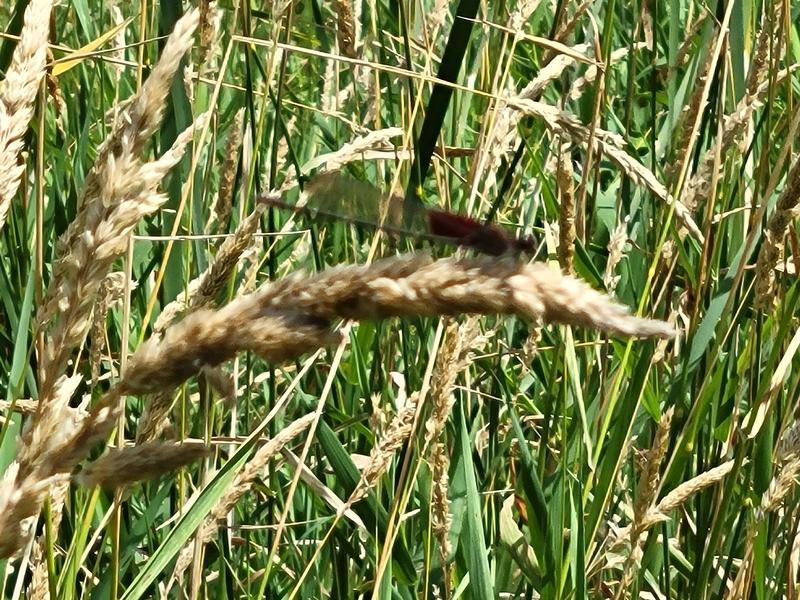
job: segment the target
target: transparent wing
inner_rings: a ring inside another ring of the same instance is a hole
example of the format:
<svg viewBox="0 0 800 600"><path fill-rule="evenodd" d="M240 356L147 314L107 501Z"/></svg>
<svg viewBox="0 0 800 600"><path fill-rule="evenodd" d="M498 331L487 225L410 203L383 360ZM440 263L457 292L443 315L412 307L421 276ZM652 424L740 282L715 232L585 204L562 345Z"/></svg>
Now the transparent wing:
<svg viewBox="0 0 800 600"><path fill-rule="evenodd" d="M407 203L401 196L388 196L371 184L348 177L338 172L328 172L313 177L306 186L307 199L303 209L312 213L368 226L379 227L393 233L419 237L428 237L429 227L425 206L418 200Z"/></svg>

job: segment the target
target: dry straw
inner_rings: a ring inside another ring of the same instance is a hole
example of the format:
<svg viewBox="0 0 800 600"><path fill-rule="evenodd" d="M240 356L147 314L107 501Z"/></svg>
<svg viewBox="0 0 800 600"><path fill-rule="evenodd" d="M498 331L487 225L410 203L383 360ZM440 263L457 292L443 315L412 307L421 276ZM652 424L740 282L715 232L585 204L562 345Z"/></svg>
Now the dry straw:
<svg viewBox="0 0 800 600"><path fill-rule="evenodd" d="M600 561L604 561L606 556L612 555L615 550L631 540L632 536L637 539L653 526L669 520L669 513L678 508L694 495L699 492L718 483L726 477L734 467L735 461L730 460L699 475L681 484L666 495L657 503L646 510L639 513L634 524L616 530L613 538L608 539L608 543L604 553L596 555ZM589 573L594 573L599 566L596 561L589 569ZM648 490L654 487L652 483L648 483L643 489Z"/></svg>
<svg viewBox="0 0 800 600"><path fill-rule="evenodd" d="M588 88L597 78L600 71L596 65L590 65L587 69L583 76L576 79L573 83L570 89L569 98L572 102L578 100ZM637 51L646 48L647 44L643 42L639 42L627 47L620 48L611 52L606 68L618 62L627 56L631 50Z"/></svg>
<svg viewBox="0 0 800 600"><path fill-rule="evenodd" d="M0 400L0 412L5 413L12 410L19 413L28 414L35 413L38 409L38 401L30 399L17 399L16 401L10 401Z"/></svg>
<svg viewBox="0 0 800 600"><path fill-rule="evenodd" d="M591 5L593 4L594 0L584 0L576 9L569 21L560 25L555 36L555 40L560 41L564 41L569 36L570 36L577 26L581 18ZM547 63L552 57L552 53L555 50L549 50L545 52L543 59Z"/></svg>
<svg viewBox="0 0 800 600"><path fill-rule="evenodd" d="M695 41L695 37L704 25L710 12L704 10L693 23L691 27L687 32L683 41L676 54L673 68L682 66L686 64L690 57L690 52Z"/></svg>
<svg viewBox="0 0 800 600"><path fill-rule="evenodd" d="M609 294L613 294L621 277L615 274L616 268L622 259L625 246L628 240L628 230L629 216L626 216L617 226L612 233L608 245L608 257L603 277L603 281Z"/></svg>
<svg viewBox="0 0 800 600"><path fill-rule="evenodd" d="M470 365L470 349L481 344L489 337L480 335L477 318L469 317L463 324L451 323L447 328L442 346L436 357L436 369L432 376L430 393L431 413L425 424L425 447L438 440L441 436L450 413L454 402L453 391L456 379L461 372Z"/></svg>
<svg viewBox="0 0 800 600"><path fill-rule="evenodd" d="M489 336L480 336L477 318L471 317L462 324L451 323L447 328L442 346L437 355L436 369L432 376L430 393L431 413L424 426L425 432L423 454L428 453L432 472L432 492L431 517L433 532L439 544L441 562L444 569L451 552L451 547L448 535L452 518L450 514L448 502L448 471L450 463L444 444L440 441L454 402L453 390L457 376L470 364L470 349L482 343Z"/></svg>
<svg viewBox="0 0 800 600"><path fill-rule="evenodd" d="M333 2L337 17L337 38L340 52L349 58L353 59L357 58L356 49L355 28L351 0L336 0Z"/></svg>
<svg viewBox="0 0 800 600"><path fill-rule="evenodd" d="M31 565L31 581L27 591L27 596L28 600L50 600L49 577L46 556L41 542L37 541L33 546L30 559Z"/></svg>
<svg viewBox="0 0 800 600"><path fill-rule="evenodd" d="M719 160L721 164L729 153L736 149L736 156L742 155L747 145L746 133L755 111L762 107L771 86L771 82L762 82L753 92L746 95L738 102L734 111L723 118L722 132L719 138L718 149L716 142L704 154L695 173L686 185L682 200L688 209L693 211L698 207L699 203L709 195L717 166L717 149L719 153ZM782 70L776 75L774 85L779 84L798 68L794 64L791 68Z"/></svg>
<svg viewBox="0 0 800 600"><path fill-rule="evenodd" d="M709 71L713 63L714 53L712 48L707 48L705 59L698 67L695 85L691 96L688 102L682 109L675 127L677 134L674 144L675 152L675 160L664 169L667 180L671 182L680 172L681 166L685 159L685 153L689 148L689 144L697 115L706 101L704 95L706 83L709 76Z"/></svg>
<svg viewBox="0 0 800 600"><path fill-rule="evenodd" d="M135 446L110 450L83 470L77 477L77 481L87 487L99 486L109 489L158 478L179 468L192 463L210 454L210 448L200 441L183 441L179 442L149 442Z"/></svg>
<svg viewBox="0 0 800 600"><path fill-rule="evenodd" d="M157 439L168 429L169 425L168 416L173 406L177 396L176 390L169 388L160 392L156 392L147 402L137 424L136 443L139 444Z"/></svg>
<svg viewBox="0 0 800 600"><path fill-rule="evenodd" d="M547 128L555 134L567 136L575 142L585 144L591 142L595 152L601 153L617 165L633 181L648 188L657 197L674 208L675 214L693 237L702 243L704 239L703 235L686 206L678 200L672 197L653 172L623 149L624 140L617 134L598 128L591 131L572 115L551 105L523 98L512 98L508 100L509 105L527 114L540 118Z"/></svg>
<svg viewBox="0 0 800 600"><path fill-rule="evenodd" d="M53 282L50 287L44 309L40 311L38 322L47 322L58 311L57 306L61 296L57 285L74 270L74 249L80 245L87 232L96 233L109 227L100 227L115 211L119 213L122 207L136 201L137 191L142 191L146 184L151 182L139 181L139 177L162 178L169 166L156 160L147 168L139 163L138 158L144 146L160 124L172 80L182 58L192 46L192 36L198 22L198 10L192 10L179 20L165 45L160 59L139 92L127 102L119 113L111 133L101 146L94 164L87 176L80 199L81 210L58 241L57 252L59 259L54 265ZM166 161L182 150L176 139L174 147L161 158ZM184 146L189 140L181 139Z"/></svg>
<svg viewBox="0 0 800 600"><path fill-rule="evenodd" d="M125 272L117 271L108 274L102 283L98 295L98 299L93 314L91 329L91 344L90 361L92 377L92 385L96 384L99 378L102 356L106 346L105 326L108 313L112 307L121 301L127 289L134 289L137 283L128 281Z"/></svg>
<svg viewBox="0 0 800 600"><path fill-rule="evenodd" d="M363 320L410 316L436 316L466 314L515 314L536 320L586 326L618 335L672 337L674 330L664 322L631 316L627 309L578 279L564 275L541 263L522 264L513 259L477 258L432 260L426 253L391 258L369 265L336 267L310 277L297 274L275 283L265 285L255 293L241 297L219 310L202 309L144 343L133 356L123 381L125 393L153 393L177 386L206 365L216 365L245 350L252 351L271 361L283 361L336 342L339 337L330 331L331 320L345 318Z"/></svg>
<svg viewBox="0 0 800 600"><path fill-rule="evenodd" d="M45 75L45 68L51 7L52 0L32 0L25 11L23 27L4 80L0 85L0 230L4 225L12 199L18 188L25 169L25 163L20 161L20 154L24 145L24 136L34 112L34 104L42 77Z"/></svg>
<svg viewBox="0 0 800 600"><path fill-rule="evenodd" d="M141 162L139 155L146 141L159 124L172 78L181 58L192 45L192 35L198 19L197 11L191 11L176 24L175 30L166 43L161 59L140 91L120 112L118 122L101 149L83 188L81 212L58 243L58 257L46 303L40 309L38 323L43 329L47 324L45 351L40 360L42 372L38 410L22 437L17 461L7 470L0 485L0 557L8 557L24 545L28 534L26 528L38 513L46 495L66 479L77 464L84 459L96 442L106 437L116 423L121 408L119 404L120 388L114 388L87 412L82 407L70 408L70 401L80 381L79 377L66 378L62 374L75 347L82 342L90 327L93 308L101 285L113 263L127 248L127 235L142 217L158 209L166 199L156 191L163 176L179 161L197 126L202 125L203 118L178 136L171 149L153 162ZM61 500L54 499L56 514L60 513Z"/></svg>
<svg viewBox="0 0 800 600"><path fill-rule="evenodd" d="M62 372L74 347L81 343L91 324L91 313L101 284L114 261L125 252L128 244L127 235L142 218L158 210L168 198L157 192L157 186L164 177L179 161L195 130L204 125L205 115L200 115L195 123L177 137L171 149L151 163L140 164L124 150L120 162L110 159L111 163L128 166L122 170L110 169L102 189L105 200L92 203L100 209L93 226L76 239L75 243L59 261L60 271L54 278L48 294L52 301L44 310L45 315L58 306L57 320L48 332L48 341L43 362L43 395L47 394L48 386L56 375Z"/></svg>
<svg viewBox="0 0 800 600"><path fill-rule="evenodd" d="M670 408L661 417L651 446L643 457L643 468L637 488L637 493L633 511L634 519L630 531L630 538L631 551L623 566L623 573L616 597L621 598L628 590L638 569L638 565L641 558L641 548L643 541L643 534L646 530L646 516L657 495L660 482L660 469L669 444L669 432L674 409Z"/></svg>
<svg viewBox="0 0 800 600"><path fill-rule="evenodd" d="M772 50L772 57L780 57L780 50L778 46L782 41L782 37L775 37L776 30L780 31L780 25L782 21L784 2L778 0L771 2L769 7L764 6L761 21L761 25L752 56L748 72L745 97L751 97L757 95L757 91L764 80L769 62L771 48Z"/></svg>
<svg viewBox="0 0 800 600"><path fill-rule="evenodd" d="M386 471L391 463L392 458L408 439L412 432L417 405L417 394L412 394L408 399L407 403L402 407L387 428L385 433L371 451L368 463L362 471L360 479L347 501L337 510L337 517L341 517L354 504L365 497L370 489L375 486L379 479Z"/></svg>
<svg viewBox="0 0 800 600"><path fill-rule="evenodd" d="M206 230L211 232L211 225L215 226L217 232L224 232L228 230L228 224L231 214L235 179L242 142L244 115L243 107L236 114L228 134L224 158L220 173L219 191Z"/></svg>
<svg viewBox="0 0 800 600"><path fill-rule="evenodd" d="M212 305L235 269L243 253L250 244L254 234L257 230L266 205L260 202L254 209L252 213L242 220L234 234L226 238L219 249L213 263L199 276L189 283L186 291L179 294L177 298L167 305L158 317L154 326L154 332L160 333L179 316L191 308L200 308Z"/></svg>
<svg viewBox="0 0 800 600"><path fill-rule="evenodd" d="M444 569L452 552L452 546L449 539L449 534L452 522L452 517L449 506L448 495L449 486L448 473L450 461L443 442L435 442L432 447L430 457L433 484L432 489L431 516L431 526L439 546L441 564Z"/></svg>
<svg viewBox="0 0 800 600"><path fill-rule="evenodd" d="M782 507L787 495L796 488L798 475L800 475L800 458L793 452L785 458L778 468L762 498L760 505L756 508L754 517L748 524L744 555L734 581L730 587L726 598L734 599L747 597L746 593L752 586L754 564L754 545L759 532L769 515L778 511ZM795 445L794 452L799 449Z"/></svg>
<svg viewBox="0 0 800 600"><path fill-rule="evenodd" d="M574 274L574 245L576 237L574 180L570 144L565 143L561 145L557 159L556 176L559 193L559 242L558 251L559 263L563 271L569 274Z"/></svg>
<svg viewBox="0 0 800 600"><path fill-rule="evenodd" d="M775 211L769 220L764 235L764 240L759 251L756 269L756 306L764 310L769 310L776 302L774 265L783 258L784 246L784 237L791 223L800 213L800 158L798 158L790 171L783 191L777 201Z"/></svg>

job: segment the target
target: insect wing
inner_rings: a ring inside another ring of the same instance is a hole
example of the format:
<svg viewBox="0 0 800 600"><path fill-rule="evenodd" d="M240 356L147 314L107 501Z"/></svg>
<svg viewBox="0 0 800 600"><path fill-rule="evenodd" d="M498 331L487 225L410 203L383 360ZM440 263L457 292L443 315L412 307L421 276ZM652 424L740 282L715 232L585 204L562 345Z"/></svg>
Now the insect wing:
<svg viewBox="0 0 800 600"><path fill-rule="evenodd" d="M329 172L313 177L306 187L307 199L305 206L308 211L319 215L363 225L385 229L390 232L413 236L424 236L428 229L425 206L418 201L408 204L399 196L388 196L371 184L347 177L337 172Z"/></svg>

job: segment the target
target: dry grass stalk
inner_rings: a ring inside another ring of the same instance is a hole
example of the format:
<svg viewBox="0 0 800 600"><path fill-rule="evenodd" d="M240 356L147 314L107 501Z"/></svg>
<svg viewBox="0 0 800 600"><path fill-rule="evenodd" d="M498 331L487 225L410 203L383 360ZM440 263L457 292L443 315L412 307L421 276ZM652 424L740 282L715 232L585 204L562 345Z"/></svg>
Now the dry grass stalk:
<svg viewBox="0 0 800 600"><path fill-rule="evenodd" d="M623 566L623 574L615 597L621 598L629 589L637 570L641 557L643 538L645 518L648 511L656 498L660 482L660 476L659 471L669 444L669 436L671 421L675 410L671 407L661 416L652 444L643 457L643 463L644 467L640 476L634 508L634 519L630 531L630 541L631 551Z"/></svg>
<svg viewBox="0 0 800 600"><path fill-rule="evenodd" d="M32 527L42 501L49 491L50 486L61 480L68 479L67 475L36 480L25 480L25 487L18 483L20 462L13 462L6 470L0 484L0 551L0 557L9 558L26 545L32 533Z"/></svg>
<svg viewBox="0 0 800 600"><path fill-rule="evenodd" d="M509 20L509 28L514 32L516 37L520 37L524 30L524 27L530 17L540 4L540 0L520 0L517 4Z"/></svg>
<svg viewBox="0 0 800 600"><path fill-rule="evenodd" d="M674 208L675 214L695 239L702 243L704 237L687 208L681 202L670 195L666 188L646 166L622 149L624 141L619 135L598 128L591 132L572 115L547 104L521 98L508 99L509 105L523 112L540 118L547 128L557 135L565 135L575 142L588 143L590 139L595 152L601 153L620 167L631 180L646 187L659 198Z"/></svg>
<svg viewBox="0 0 800 600"><path fill-rule="evenodd" d="M570 148L570 144L564 143L560 148L557 158L556 177L560 199L559 206L559 239L558 254L560 267L565 273L574 274L574 244L576 239L574 181L574 176Z"/></svg>
<svg viewBox="0 0 800 600"><path fill-rule="evenodd" d="M58 305L58 318L48 334L48 342L43 360L43 403L46 399L48 386L64 368L73 348L81 343L91 324L91 313L100 286L114 261L126 251L128 243L127 236L143 217L153 213L163 205L168 197L155 191L159 183L181 158L186 147L191 141L196 127L203 127L206 115L200 115L195 123L177 137L171 149L155 161L140 165L130 156L121 157L120 165L129 167L121 170L111 168L102 188L106 201L93 203L93 206L105 207L94 227L84 233L60 260L61 270L58 277L54 276L49 292L52 304L44 309L46 315L53 304Z"/></svg>
<svg viewBox="0 0 800 600"><path fill-rule="evenodd" d="M584 0L576 9L570 20L566 22L562 22L557 31L555 37L556 41L562 42L570 36L577 26L582 16L594 2L594 0ZM543 62L546 63L552 61L554 50L548 49L543 55Z"/></svg>
<svg viewBox="0 0 800 600"><path fill-rule="evenodd" d="M49 491L49 506L52 531L58 532L63 518L65 502L70 489L70 480L64 480L56 483Z"/></svg>
<svg viewBox="0 0 800 600"><path fill-rule="evenodd" d="M627 227L630 219L627 215L617 226L612 233L608 245L608 258L603 277L603 282L606 287L607 292L612 295L615 291L621 276L615 275L616 268L623 256L625 246L628 240Z"/></svg>
<svg viewBox="0 0 800 600"><path fill-rule="evenodd" d="M236 476L233 483L228 489L225 494L206 517L197 531L196 538L203 544L207 543L213 536L217 528L217 523L225 518L242 496L251 488L253 483L269 461L276 454L295 437L307 429L314 422L316 417L315 413L310 413L295 420L278 433L275 437L267 441L253 456ZM194 543L189 543L180 551L172 577L173 581L178 578L192 562L194 551Z"/></svg>
<svg viewBox="0 0 800 600"><path fill-rule="evenodd" d="M167 390L155 393L148 401L137 424L136 443L140 444L157 439L169 428L168 416L173 406L177 396L173 388Z"/></svg>
<svg viewBox="0 0 800 600"><path fill-rule="evenodd" d="M652 445L645 454L643 460L644 468L637 487L637 497L634 507L634 521L641 521L646 512L655 499L660 480L659 471L668 447L671 422L674 412L673 406L663 413L658 425Z"/></svg>
<svg viewBox="0 0 800 600"><path fill-rule="evenodd" d="M545 103L523 97L511 97L507 99L508 105L525 114L539 118L553 133L564 135L577 142L586 142L590 136L589 129L580 122L575 116L556 107ZM603 129L598 128L593 132L596 138L619 148L625 145L624 139L619 135Z"/></svg>
<svg viewBox="0 0 800 600"><path fill-rule="evenodd" d="M597 142L605 156L614 162L635 182L646 187L669 206L673 206L675 215L690 234L700 243L705 243L703 234L694 220L691 212L683 202L673 197L656 177L654 173L637 160L624 151L612 145Z"/></svg>
<svg viewBox="0 0 800 600"><path fill-rule="evenodd" d="M776 286L774 265L782 259L784 251L784 237L791 223L800 213L800 157L789 172L785 186L777 201L775 211L767 224L762 244L758 256L756 268L756 307L768 311L776 301Z"/></svg>
<svg viewBox="0 0 800 600"><path fill-rule="evenodd" d="M90 363L92 376L92 384L95 385L99 379L101 362L106 340L105 331L106 318L110 309L122 300L126 287L126 274L120 270L108 274L103 281L98 292L98 299L93 314L90 337L91 341ZM135 288L136 283L131 281L131 289Z"/></svg>
<svg viewBox="0 0 800 600"><path fill-rule="evenodd" d="M738 103L734 111L724 117L719 146L719 160L721 164L728 154L735 149L738 157L742 155L747 145L747 138L745 134L756 110L762 107L769 90L769 82L764 82L757 87L753 94L745 95ZM704 154L695 173L686 184L682 201L690 211L695 211L701 200L707 197L710 192L713 174L717 164L717 148L715 143ZM780 71L775 78L776 85L789 76L797 68L796 64L791 68Z"/></svg>
<svg viewBox="0 0 800 600"><path fill-rule="evenodd" d="M24 144L23 139L34 111L34 104L38 91L40 82L45 73L50 16L52 0L32 0L25 11L23 27L4 80L0 85L0 175L0 230L4 225L11 202L18 188L25 169L25 164L19 160Z"/></svg>
<svg viewBox="0 0 800 600"><path fill-rule="evenodd" d="M662 339L657 342L655 350L651 359L651 364L655 365L659 364L665 360L667 353L668 340ZM671 310L666 320L666 322L673 326L677 331L678 327L677 324L680 316L683 315L682 308L679 307ZM675 356L680 356L681 341L679 336L674 341L672 354Z"/></svg>
<svg viewBox="0 0 800 600"><path fill-rule="evenodd" d="M461 325L451 322L446 331L444 341L437 355L436 368L433 374L430 391L431 413L425 424L425 448L440 438L450 414L454 401L452 392L458 375L470 365L470 349L480 343L478 321L474 317L470 317Z"/></svg>
<svg viewBox="0 0 800 600"><path fill-rule="evenodd" d="M65 101L64 101L57 78L52 75L52 65L56 59L51 49L48 45L47 50L47 62L49 66L46 71L45 80L48 96L52 101L55 111L56 119L55 119L58 130L64 135L66 135L63 125L63 115L67 110Z"/></svg>
<svg viewBox="0 0 800 600"><path fill-rule="evenodd" d="M506 107L485 120L480 139L479 146L476 150L479 160L475 161L469 177L473 184L473 188L477 190L478 183L482 184L482 188L486 194L497 185L497 176L503 172L502 165L504 160L513 153L515 143L518 137L518 125L521 115L516 111Z"/></svg>
<svg viewBox="0 0 800 600"><path fill-rule="evenodd" d="M392 459L396 453L408 439L411 434L417 406L417 394L411 394L406 405L401 408L386 430L385 434L373 448L370 454L369 462L362 471L360 479L347 501L337 512L338 517L343 516L346 509L365 497L370 489L376 485L378 481L388 468Z"/></svg>
<svg viewBox="0 0 800 600"><path fill-rule="evenodd" d="M450 258L432 262L424 253L381 261L365 267L343 267L332 269L305 280L295 280L282 290L261 292L264 305L285 306L291 303L294 311L323 318L351 318L360 320L401 316L434 316L468 314L514 314L544 321L587 326L611 333L626 335L671 337L674 333L663 322L629 316L626 308L615 303L580 280L561 274L542 263L522 264L512 259L484 257L456 259Z"/></svg>
<svg viewBox="0 0 800 600"><path fill-rule="evenodd" d="M745 97L755 96L764 79L767 69L771 47L774 56L780 56L780 49L772 46L782 43L782 37L776 38L775 33L776 26L779 31L782 18L784 2L779 0L771 2L771 6L764 6L761 21L761 25L749 66L747 77Z"/></svg>
<svg viewBox="0 0 800 600"><path fill-rule="evenodd" d="M218 251L213 263L199 276L190 282L186 291L179 294L177 298L168 304L160 314L154 326L154 332L161 333L178 317L189 309L201 308L212 305L226 284L237 265L242 254L251 242L254 234L257 230L266 205L260 202L250 214L239 225L235 233L225 239Z"/></svg>
<svg viewBox="0 0 800 600"><path fill-rule="evenodd" d="M127 235L141 218L157 209L166 198L156 193L156 187L169 169L180 160L186 146L192 139L193 127L180 134L172 148L157 160L142 164L137 155L158 124L171 77L182 56L191 45L191 35L198 19L194 10L176 24L176 30L166 43L164 54L140 93L126 107L125 116L102 148L83 190L84 208L60 242L58 262L52 279L47 303L40 309L40 326L56 315L41 361L43 375L40 385L39 409L23 437L15 468L8 470L3 479L3 511L0 515L0 556L11 556L24 542L24 523L35 517L52 486L65 479L77 464L85 458L95 442L107 436L116 423L119 412L120 387L114 388L89 412L68 407L79 379L61 377L73 348L81 342L88 331L94 302L101 284L113 262L127 247ZM202 125L202 116L195 124Z"/></svg>
<svg viewBox="0 0 800 600"><path fill-rule="evenodd" d="M202 309L144 343L132 357L122 383L124 392L131 394L152 393L175 387L206 365L214 366L245 350L254 351L270 361L282 361L331 343L339 338L330 331L330 320L342 318L363 320L407 316L434 316L468 314L515 314L545 321L587 326L611 333L625 335L671 337L674 331L664 322L631 316L626 309L581 281L554 271L544 264L523 264L511 259L484 258L431 260L427 254L413 254L384 260L365 266L336 267L310 277L298 274L265 286L255 293L241 297L219 310Z"/></svg>
<svg viewBox="0 0 800 600"><path fill-rule="evenodd" d="M38 323L48 322L58 311L58 301L63 296L58 289L62 279L69 279L74 268L74 249L80 246L85 233L108 229L103 224L118 207L129 202L138 190L144 189L144 184L137 182L138 178L146 175L152 178L156 173L140 164L138 158L147 142L160 124L172 80L182 58L191 47L193 34L198 22L198 10L192 10L179 20L165 45L160 59L139 92L132 98L124 103L124 107L119 111L111 133L101 146L92 168L87 175L80 199L81 210L57 243L56 254L59 258L55 263L47 299L37 318ZM178 148L174 148L161 159L165 159ZM155 168L159 161L150 164ZM139 167L144 173L138 173Z"/></svg>
<svg viewBox="0 0 800 600"><path fill-rule="evenodd" d="M540 69L535 78L524 87L519 93L519 97L524 99L537 100L551 82L559 78L566 69L576 64L577 60L574 56L561 53L556 55ZM571 49L580 54L585 54L589 49L589 44L579 44L572 47Z"/></svg>
<svg viewBox="0 0 800 600"><path fill-rule="evenodd" d="M134 446L109 450L102 456L90 464L77 475L76 480L85 487L101 486L110 489L133 484L142 481L152 480L192 463L210 454L210 448L200 441L163 442L155 441Z"/></svg>
<svg viewBox="0 0 800 600"><path fill-rule="evenodd" d="M221 400L229 407L233 406L236 402L237 394L234 377L219 367L206 367L203 371L206 380L210 386Z"/></svg>
<svg viewBox="0 0 800 600"><path fill-rule="evenodd" d="M242 141L243 130L244 108L241 108L235 115L233 124L229 130L224 159L220 174L219 189L210 224L216 223L216 232L227 231L231 213L235 178L239 157L239 152Z"/></svg>
<svg viewBox="0 0 800 600"><path fill-rule="evenodd" d="M199 371L201 367L217 365L243 351L253 351L267 360L279 362L336 342L340 338L330 331L327 322L293 313L267 312L263 317L254 316L240 310L242 303L236 301L217 311L203 309L195 312L165 331L163 337L156 335L141 345L133 356L123 379L125 394L149 394L174 388Z"/></svg>
<svg viewBox="0 0 800 600"><path fill-rule="evenodd" d="M198 8L199 10L199 62L202 66L207 62L214 50L216 35L216 29L214 19L214 15L216 11L216 3L209 0L200 0Z"/></svg>
<svg viewBox="0 0 800 600"><path fill-rule="evenodd" d="M19 399L12 401L0 400L0 412L4 413L13 409L13 411L25 414L30 414L35 413L38 409L38 401L30 399Z"/></svg>
<svg viewBox="0 0 800 600"><path fill-rule="evenodd" d="M760 528L770 513L777 512L783 504L784 500L797 484L797 479L800 474L800 459L796 454L792 454L779 466L778 473L773 477L767 490L762 497L761 503L755 511L754 518L749 522L742 561L733 583L729 589L726 598L743 598L747 597L746 591L751 588L754 563L754 545Z"/></svg>
<svg viewBox="0 0 800 600"><path fill-rule="evenodd" d="M686 34L684 40L679 48L675 58L674 64L670 65L671 68L676 68L685 65L688 61L694 40L695 37L704 25L710 13L707 11L703 11L694 22Z"/></svg>
<svg viewBox="0 0 800 600"><path fill-rule="evenodd" d="M448 0L436 0L433 9L425 15L426 23L427 41L432 44L446 18L449 13L449 4Z"/></svg>
<svg viewBox="0 0 800 600"><path fill-rule="evenodd" d="M357 58L356 50L355 27L353 16L352 7L349 0L336 0L333 2L337 17L337 39L340 52L346 56L353 59Z"/></svg>
<svg viewBox="0 0 800 600"><path fill-rule="evenodd" d="M27 598L30 600L50 600L49 577L47 563L41 540L37 540L33 545L30 558L31 568L31 581L28 588Z"/></svg>
<svg viewBox="0 0 800 600"><path fill-rule="evenodd" d="M391 127L372 131L357 137L334 152L322 154L309 161L304 165L302 170L306 172L323 166L322 172L328 172L337 171L350 162L362 159L365 152L385 148L391 139L404 135L403 129L398 127Z"/></svg>
<svg viewBox="0 0 800 600"><path fill-rule="evenodd" d="M680 506L696 493L719 482L727 476L734 466L734 461L730 460L699 475L681 484L669 493L652 509L641 519L646 529L657 523L667 519L667 514Z"/></svg>
<svg viewBox="0 0 800 600"><path fill-rule="evenodd" d="M781 435L775 454L776 460L782 462L800 451L800 420L795 417L789 427L785 429Z"/></svg>
<svg viewBox="0 0 800 600"><path fill-rule="evenodd" d="M796 455L792 455L781 465L778 473L772 480L766 492L762 498L761 504L756 514L757 519L763 520L767 513L776 512L782 505L785 498L794 488L797 484L797 478L800 473L800 458Z"/></svg>
<svg viewBox="0 0 800 600"><path fill-rule="evenodd" d="M88 453L97 441L106 437L116 424L119 413L119 389L114 388L86 414L81 407L74 409L66 405L79 381L79 376L58 381L55 387L60 397L54 399L44 416L35 420L32 427L24 434L17 459L6 472L0 485L0 557L7 558L24 546L30 533L28 527L38 514L46 495L63 490L61 484L67 483L72 470Z"/></svg>
<svg viewBox="0 0 800 600"><path fill-rule="evenodd" d="M452 521L452 516L449 509L448 491L449 487L448 474L450 461L443 443L437 441L431 448L430 462L432 470L432 478L433 482L431 510L432 529L439 545L440 557L442 568L445 569L452 549L449 539L449 533ZM449 577L445 576L446 582Z"/></svg>
<svg viewBox="0 0 800 600"><path fill-rule="evenodd" d="M699 475L681 484L665 496L655 506L651 506L637 521L636 525L640 536L652 527L669 519L668 514L679 507L698 492L717 483L726 477L733 467L736 461L730 460ZM631 540L632 526L626 526L615 531L614 538L610 541L607 550L607 554Z"/></svg>
<svg viewBox="0 0 800 600"><path fill-rule="evenodd" d="M685 158L685 154L688 148L697 115L703 108L708 99L704 96L706 84L714 58L714 51L708 47L704 60L698 67L695 84L692 94L679 115L675 127L677 134L673 147L675 148L675 157L672 163L665 168L665 178L671 182L680 172L681 166Z"/></svg>
<svg viewBox="0 0 800 600"><path fill-rule="evenodd" d="M570 101L575 101L579 99L590 85L594 82L600 72L596 65L590 65L584 74L573 82L569 95ZM607 65L609 67L626 57L631 50L636 51L647 47L646 42L638 42L629 47L620 48L611 52Z"/></svg>

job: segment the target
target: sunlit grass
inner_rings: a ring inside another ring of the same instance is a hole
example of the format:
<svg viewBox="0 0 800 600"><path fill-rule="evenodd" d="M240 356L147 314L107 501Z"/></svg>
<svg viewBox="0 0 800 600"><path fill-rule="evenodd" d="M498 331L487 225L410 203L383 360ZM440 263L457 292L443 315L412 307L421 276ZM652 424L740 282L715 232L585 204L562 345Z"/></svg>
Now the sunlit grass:
<svg viewBox="0 0 800 600"><path fill-rule="evenodd" d="M800 14L794 3L601 2L353 2L199 3L198 23L174 47L164 44L189 4L73 1L52 8L48 70L39 86L32 31L24 32L15 58L26 1L2 7L0 114L1 215L0 344L5 400L0 406L0 545L3 597L248 597L791 598L797 595L798 376L797 372L800 167L796 154ZM504 259L437 261L455 251L258 204L261 191L295 203L311 176L337 170L389 193L499 224L513 235L535 235L541 246L536 257L611 295L640 317L665 321L679 333L674 339L616 338L600 331L664 333L608 323L622 316L572 280ZM378 262L421 246L432 254ZM326 268L357 263L374 267L330 272Z"/></svg>

